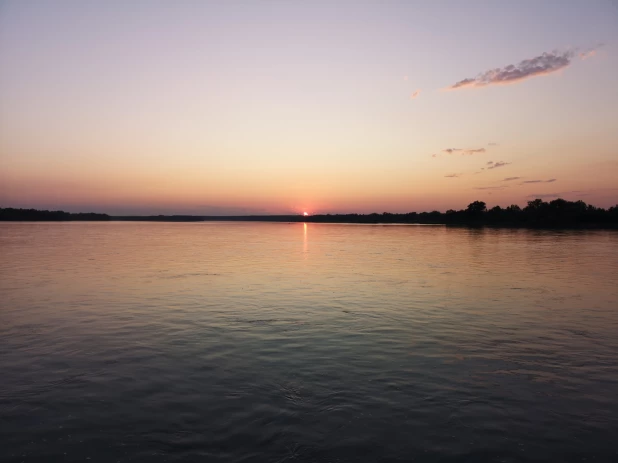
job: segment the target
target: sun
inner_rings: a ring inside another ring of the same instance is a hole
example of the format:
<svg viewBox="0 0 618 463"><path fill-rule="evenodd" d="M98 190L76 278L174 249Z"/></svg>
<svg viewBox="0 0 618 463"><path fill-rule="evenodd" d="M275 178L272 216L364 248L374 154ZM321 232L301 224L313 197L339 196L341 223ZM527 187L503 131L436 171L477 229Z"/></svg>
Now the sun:
<svg viewBox="0 0 618 463"><path fill-rule="evenodd" d="M308 212L303 212L303 216L308 216L309 215Z"/></svg>

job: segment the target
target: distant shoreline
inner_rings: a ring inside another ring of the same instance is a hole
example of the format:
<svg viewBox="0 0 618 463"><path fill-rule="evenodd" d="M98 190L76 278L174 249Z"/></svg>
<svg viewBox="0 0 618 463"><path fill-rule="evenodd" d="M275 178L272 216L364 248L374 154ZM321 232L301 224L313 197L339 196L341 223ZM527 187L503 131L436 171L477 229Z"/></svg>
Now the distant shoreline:
<svg viewBox="0 0 618 463"><path fill-rule="evenodd" d="M300 215L247 215L225 216L171 215L130 216L113 216L97 213L70 213L62 211L47 211L32 209L0 208L0 221L44 222L49 221L106 221L169 222L257 222L320 223L379 224L403 224L438 225L468 227L515 228L576 229L618 229L618 206L605 209L586 204L582 201L574 202L558 199L548 202L539 199L529 202L525 208L514 205L504 208L497 206L488 210L484 202L476 201L463 210L449 210L444 213L437 211L418 213L414 212L399 214L388 213L356 214L319 214L306 216Z"/></svg>
<svg viewBox="0 0 618 463"><path fill-rule="evenodd" d="M289 224L302 223L356 225L399 225L440 226L452 228L478 228L505 229L543 229L566 230L618 230L618 223L563 224L505 223L475 222L434 222L383 220L352 221L341 218L333 220L322 220L316 216L309 218L298 217L288 218L265 216L250 216L246 217L232 216L201 217L197 216L184 217L168 216L163 217L137 216L132 217L124 216L111 217L105 220L97 219L93 220L83 219L46 220L19 219L11 220L1 219L0 222L24 223L50 223L85 222L89 223L100 222L121 222L178 223L202 223L225 222L250 223L276 223Z"/></svg>

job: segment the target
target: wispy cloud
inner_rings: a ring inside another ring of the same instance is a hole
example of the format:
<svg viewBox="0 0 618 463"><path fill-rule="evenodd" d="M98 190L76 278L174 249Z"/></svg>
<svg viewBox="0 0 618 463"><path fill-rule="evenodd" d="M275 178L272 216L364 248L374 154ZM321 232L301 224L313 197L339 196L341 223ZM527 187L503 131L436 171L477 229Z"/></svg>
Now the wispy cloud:
<svg viewBox="0 0 618 463"><path fill-rule="evenodd" d="M501 68L492 69L484 72L473 78L467 78L459 81L445 90L455 90L465 88L474 88L483 87L491 85L504 85L517 83L529 78L547 75L554 73L566 68L571 64L574 57L579 56L582 60L593 56L596 52L595 48L585 52L577 54L574 50L545 52L539 56L529 59L524 60L515 65L511 64Z"/></svg>
<svg viewBox="0 0 618 463"><path fill-rule="evenodd" d="M506 186L490 186L488 187L476 187L473 189L480 190L501 190L506 188Z"/></svg>
<svg viewBox="0 0 618 463"><path fill-rule="evenodd" d="M455 173L451 174L445 175L446 178L457 178L461 176L462 175L464 175L461 173Z"/></svg>
<svg viewBox="0 0 618 463"><path fill-rule="evenodd" d="M489 144L488 142L488 146L499 146L499 144L494 142L490 142Z"/></svg>
<svg viewBox="0 0 618 463"><path fill-rule="evenodd" d="M459 153L463 155L469 155L486 152L485 148L470 149L452 148L447 148L441 151L448 154L450 154Z"/></svg>
<svg viewBox="0 0 618 463"><path fill-rule="evenodd" d="M509 181L518 180L522 178L523 177L506 177L508 178L504 178L503 181Z"/></svg>
<svg viewBox="0 0 618 463"><path fill-rule="evenodd" d="M597 54L597 50L593 48L583 52L579 53L579 57L583 60L587 59L596 55Z"/></svg>
<svg viewBox="0 0 618 463"><path fill-rule="evenodd" d="M486 168L489 169L493 169L501 167L512 164L509 162L497 161L499 162L491 163L493 164Z"/></svg>
<svg viewBox="0 0 618 463"><path fill-rule="evenodd" d="M533 180L523 181L522 184L527 184L544 183L552 183L556 181L558 179L553 178L552 179L546 180Z"/></svg>
<svg viewBox="0 0 618 463"><path fill-rule="evenodd" d="M487 151L486 150L485 148L479 148L477 149L472 149L464 150L462 154L466 155L470 155L479 153L483 153Z"/></svg>
<svg viewBox="0 0 618 463"><path fill-rule="evenodd" d="M412 93L410 97L410 99L415 99L420 95L421 91L422 90L418 89Z"/></svg>

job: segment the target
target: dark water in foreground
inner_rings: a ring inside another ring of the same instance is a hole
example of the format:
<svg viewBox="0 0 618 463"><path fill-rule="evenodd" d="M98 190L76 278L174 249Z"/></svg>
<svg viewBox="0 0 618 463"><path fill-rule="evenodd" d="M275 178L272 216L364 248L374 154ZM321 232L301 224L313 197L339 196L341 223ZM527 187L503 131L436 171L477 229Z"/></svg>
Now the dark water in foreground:
<svg viewBox="0 0 618 463"><path fill-rule="evenodd" d="M69 223L27 224L0 224L0 461L205 462L584 461L618 461L618 233L446 229L442 227L215 223Z"/></svg>

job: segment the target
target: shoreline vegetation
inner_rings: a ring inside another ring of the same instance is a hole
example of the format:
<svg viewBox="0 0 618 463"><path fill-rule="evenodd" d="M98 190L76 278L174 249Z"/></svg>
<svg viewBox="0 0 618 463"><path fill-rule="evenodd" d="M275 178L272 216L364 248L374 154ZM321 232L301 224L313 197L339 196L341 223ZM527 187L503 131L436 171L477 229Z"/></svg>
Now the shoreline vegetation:
<svg viewBox="0 0 618 463"><path fill-rule="evenodd" d="M498 206L488 209L485 202L475 201L462 210L449 210L444 213L437 211L417 213L398 213L345 214L285 215L204 216L190 215L116 216L98 213L75 213L30 209L0 208L0 221L141 221L174 222L232 221L332 223L385 224L417 224L486 227L529 228L605 228L618 229L618 205L605 209L589 205L582 201L568 201L560 198L547 202L540 199L535 199L522 208L516 205L512 205L505 208Z"/></svg>

